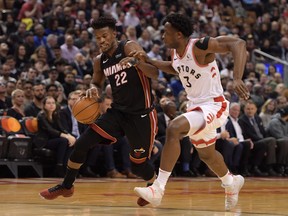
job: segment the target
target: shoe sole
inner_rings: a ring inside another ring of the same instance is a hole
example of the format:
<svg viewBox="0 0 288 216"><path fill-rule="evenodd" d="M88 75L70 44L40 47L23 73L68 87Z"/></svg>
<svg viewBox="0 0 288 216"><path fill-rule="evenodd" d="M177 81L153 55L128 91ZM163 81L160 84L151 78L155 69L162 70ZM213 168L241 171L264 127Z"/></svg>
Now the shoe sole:
<svg viewBox="0 0 288 216"><path fill-rule="evenodd" d="M62 196L66 198L71 197L73 196L73 192L72 194L63 195L59 195L55 197L49 198L42 196L40 192L39 195L42 199L49 200L53 200L59 197L60 196Z"/></svg>
<svg viewBox="0 0 288 216"><path fill-rule="evenodd" d="M146 205L150 204L150 203L141 197L139 197L137 201L137 204L142 207L146 206Z"/></svg>
<svg viewBox="0 0 288 216"><path fill-rule="evenodd" d="M156 203L156 204L152 201L154 200L150 200L148 199L143 197L140 192L137 191L137 188L134 188L134 191L138 197L142 198L144 200L149 203L154 207L156 207L160 205L162 203Z"/></svg>

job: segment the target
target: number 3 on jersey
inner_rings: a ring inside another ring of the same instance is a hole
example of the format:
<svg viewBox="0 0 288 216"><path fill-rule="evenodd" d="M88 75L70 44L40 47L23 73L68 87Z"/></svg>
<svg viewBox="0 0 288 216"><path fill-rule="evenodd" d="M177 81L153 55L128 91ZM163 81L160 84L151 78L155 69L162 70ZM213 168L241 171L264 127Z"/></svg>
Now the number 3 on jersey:
<svg viewBox="0 0 288 216"><path fill-rule="evenodd" d="M127 73L124 71L123 70L120 74L116 74L115 77L116 82L116 86L119 86L125 83L127 83L127 78L126 80Z"/></svg>
<svg viewBox="0 0 288 216"><path fill-rule="evenodd" d="M192 87L192 85L189 80L189 76L185 76L182 78L186 79L186 87Z"/></svg>

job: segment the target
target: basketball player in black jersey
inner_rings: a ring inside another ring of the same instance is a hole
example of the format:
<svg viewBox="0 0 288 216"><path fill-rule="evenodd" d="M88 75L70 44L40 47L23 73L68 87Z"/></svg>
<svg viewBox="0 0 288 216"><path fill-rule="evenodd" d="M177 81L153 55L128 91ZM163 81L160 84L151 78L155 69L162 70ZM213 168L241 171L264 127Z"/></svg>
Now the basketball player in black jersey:
<svg viewBox="0 0 288 216"><path fill-rule="evenodd" d="M75 148L70 157L64 181L60 184L40 192L40 196L51 201L59 196L68 197L73 196L74 188L73 184L81 166L85 161L88 150L94 145L99 144L111 144L116 142L119 137L126 136L131 146L130 158L132 172L149 182L155 180L155 173L153 167L146 161L149 159L157 130L157 115L152 103L153 99L151 91L151 78L157 79L158 75L158 69L150 64L142 62L136 62L134 57L128 57L129 53L134 50L138 51L143 50L141 46L132 41L118 42L116 36L115 19L109 16L103 16L92 23L96 40L102 52L94 61L93 85L96 86L86 91L86 97L97 98L101 93L106 78L108 78L112 88L112 93L113 99L112 108L107 110L107 112L98 118L95 123L90 125L88 129L79 137L75 144Z"/></svg>

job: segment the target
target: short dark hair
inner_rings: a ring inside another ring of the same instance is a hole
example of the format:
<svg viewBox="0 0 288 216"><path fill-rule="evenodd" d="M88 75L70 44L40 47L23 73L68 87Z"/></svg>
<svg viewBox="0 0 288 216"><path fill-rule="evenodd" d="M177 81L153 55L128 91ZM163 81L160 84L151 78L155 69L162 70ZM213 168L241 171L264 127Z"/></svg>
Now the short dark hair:
<svg viewBox="0 0 288 216"><path fill-rule="evenodd" d="M111 29L116 30L116 20L110 15L106 15L104 16L100 16L97 20L93 20L91 24L91 27L94 29L100 29L105 27L109 27Z"/></svg>
<svg viewBox="0 0 288 216"><path fill-rule="evenodd" d="M193 32L193 20L189 17L185 15L178 13L171 13L165 17L163 21L163 25L167 22L169 22L172 26L174 28L180 31L184 36L189 37Z"/></svg>

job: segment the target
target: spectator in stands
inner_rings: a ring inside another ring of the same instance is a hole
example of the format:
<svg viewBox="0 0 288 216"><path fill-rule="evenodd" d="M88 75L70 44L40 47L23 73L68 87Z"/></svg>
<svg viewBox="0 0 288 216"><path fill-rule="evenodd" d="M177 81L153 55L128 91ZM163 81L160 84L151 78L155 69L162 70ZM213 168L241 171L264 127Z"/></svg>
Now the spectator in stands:
<svg viewBox="0 0 288 216"><path fill-rule="evenodd" d="M38 113L43 109L43 100L45 96L45 85L39 82L36 82L33 87L33 101L26 106L24 112L26 116L30 116L37 117Z"/></svg>
<svg viewBox="0 0 288 216"><path fill-rule="evenodd" d="M257 114L257 108L255 103L251 100L250 100L246 102L244 109L244 113L239 119L239 123L240 125L245 139L251 139L254 144L254 148L255 152L258 148L265 149L267 155L266 156L266 160L264 164L265 167L264 167L270 176L280 176L280 174L275 172L276 171L272 168L276 163L277 158L276 157L276 139L272 137L269 137L267 133L266 133L261 119ZM251 172L258 172L258 167L255 166L253 171ZM253 159L255 163L256 158L253 158Z"/></svg>
<svg viewBox="0 0 288 216"><path fill-rule="evenodd" d="M7 43L1 43L0 46L0 63L3 64L5 63L7 55L8 55L9 48Z"/></svg>
<svg viewBox="0 0 288 216"><path fill-rule="evenodd" d="M40 20L42 17L42 6L40 2L39 4L37 0L28 0L27 2L23 4L17 18L18 18L19 21L23 21L23 19L28 18L32 19L30 20L36 19ZM33 24L33 21L32 22Z"/></svg>
<svg viewBox="0 0 288 216"><path fill-rule="evenodd" d="M62 125L62 121L59 115L57 108L55 99L51 96L47 96L43 101L43 110L37 115L38 125L38 130L37 134L34 139L35 146L38 148L42 148L44 147L52 150L56 152L57 157L56 172L57 176L62 177L64 176L65 171L67 163L69 151L74 144L76 140L74 136L67 132Z"/></svg>
<svg viewBox="0 0 288 216"><path fill-rule="evenodd" d="M76 55L76 54L80 52L78 48L74 45L74 40L72 35L67 35L69 34L65 35L65 42L64 44L60 46L61 50L61 54L62 58L63 58L69 62L67 63L71 63L73 62Z"/></svg>
<svg viewBox="0 0 288 216"><path fill-rule="evenodd" d="M26 48L27 55L26 53L26 55L30 58L33 54L35 50L34 44L34 40L33 36L34 36L33 32L32 32L29 31L25 33L24 40L24 45Z"/></svg>
<svg viewBox="0 0 288 216"><path fill-rule="evenodd" d="M92 72L87 70L89 69L86 63L86 60L82 53L77 53L74 58L73 62L70 63L70 64L76 71L77 72L76 77L83 79L83 77L87 74L92 74L90 73ZM90 65L90 69L92 68Z"/></svg>
<svg viewBox="0 0 288 216"><path fill-rule="evenodd" d="M45 35L45 30L42 24L37 24L36 26L35 24L34 30L35 34L34 32L34 45L36 49L41 45L42 46L46 47L47 45L47 37Z"/></svg>
<svg viewBox="0 0 288 216"><path fill-rule="evenodd" d="M75 91L76 88L75 75L72 71L66 71L65 74L65 80L63 84L62 85L64 89L64 92L67 98L69 99L68 96L71 92Z"/></svg>
<svg viewBox="0 0 288 216"><path fill-rule="evenodd" d="M276 98L277 105L277 109L283 108L284 107L288 105L288 102L286 97L285 96L281 96L281 95Z"/></svg>
<svg viewBox="0 0 288 216"><path fill-rule="evenodd" d="M26 52L26 48L23 44L19 44L17 48L16 49L14 57L15 55L16 66L15 64L16 69L20 71L24 69L24 68L28 63L28 58L26 54L27 54Z"/></svg>
<svg viewBox="0 0 288 216"><path fill-rule="evenodd" d="M264 129L266 130L269 122L271 121L272 117L276 112L276 100L274 99L268 98L270 99L267 99L261 108L261 112L260 112L259 116L261 119L262 120Z"/></svg>
<svg viewBox="0 0 288 216"><path fill-rule="evenodd" d="M31 60L35 62L35 61L40 60L44 61L46 65L47 63L47 56L46 47L43 45L39 45L35 50L33 54L31 55L30 60L31 62Z"/></svg>
<svg viewBox="0 0 288 216"><path fill-rule="evenodd" d="M225 126L225 128L229 134L230 136L228 140L234 144L235 146L233 153L232 160L232 166L236 172L237 173L239 173L244 176L250 176L249 169L249 161L252 149L253 149L253 145L254 145L251 139L246 139L245 141L243 134L242 135L242 130L238 122L238 118L241 112L240 111L240 104L238 103L232 103L230 104L229 115L228 120ZM266 151L260 150L260 152L254 153L255 154L251 157L257 157L258 154L262 154L262 158L265 152ZM258 166L261 164L254 164L253 162L252 166ZM261 173L254 173L254 175L261 175ZM241 148L241 153L240 151Z"/></svg>
<svg viewBox="0 0 288 216"><path fill-rule="evenodd" d="M13 106L7 110L7 115L16 118L17 120L21 120L24 116L25 118L24 107L24 91L19 89L17 89L12 92L12 104Z"/></svg>
<svg viewBox="0 0 288 216"><path fill-rule="evenodd" d="M32 91L34 84L35 83L30 81L26 80L28 81L25 80L23 84L23 89L25 98L24 101L24 105L25 107L33 101L33 91Z"/></svg>
<svg viewBox="0 0 288 216"><path fill-rule="evenodd" d="M55 55L53 49L56 46L58 46L58 40L57 42L58 38L57 35L51 34L50 33L47 37L46 51L47 55L47 60L48 64L52 66L54 61L55 61Z"/></svg>
<svg viewBox="0 0 288 216"><path fill-rule="evenodd" d="M6 96L6 83L2 82L0 82L0 110L6 110L11 107L12 107L12 105L11 98L10 98Z"/></svg>
<svg viewBox="0 0 288 216"><path fill-rule="evenodd" d="M129 11L126 13L124 21L124 27L126 27L130 26L135 27L139 25L140 25L140 20L138 16L137 17L136 9L134 5L132 5L129 7Z"/></svg>
<svg viewBox="0 0 288 216"><path fill-rule="evenodd" d="M13 92L16 88L16 82L12 81L8 81L6 84L6 96L11 98L12 91Z"/></svg>
<svg viewBox="0 0 288 216"><path fill-rule="evenodd" d="M0 82L7 83L9 81L17 82L16 81L16 79L10 76L11 74L11 68L9 64L5 63L1 66L0 67Z"/></svg>
<svg viewBox="0 0 288 216"><path fill-rule="evenodd" d="M142 35L138 38L137 42L138 40L139 46L140 44L147 53L151 48L153 45L153 41L152 43L150 32L146 29L144 29L141 34Z"/></svg>
<svg viewBox="0 0 288 216"><path fill-rule="evenodd" d="M53 97L56 101L57 103L58 94L59 96L58 91L58 86L55 84L50 84L46 85L46 95L49 96Z"/></svg>
<svg viewBox="0 0 288 216"><path fill-rule="evenodd" d="M42 81L42 83L46 85L46 86L50 84L54 84L58 87L59 87L63 88L61 83L58 81L57 81L59 74L59 73L56 67L54 66L52 67L51 67L48 73L48 78Z"/></svg>
<svg viewBox="0 0 288 216"><path fill-rule="evenodd" d="M287 123L288 119L288 106L283 107L277 110L278 115L274 115L268 125L267 130L268 134L277 139L277 155L278 153L277 161L277 165L276 170L283 176L287 176L288 174L288 127Z"/></svg>
<svg viewBox="0 0 288 216"><path fill-rule="evenodd" d="M20 71L17 70L15 66L16 64L16 62L13 55L8 55L5 62L7 64L10 66L10 77L12 77L16 79L18 79L20 75Z"/></svg>

